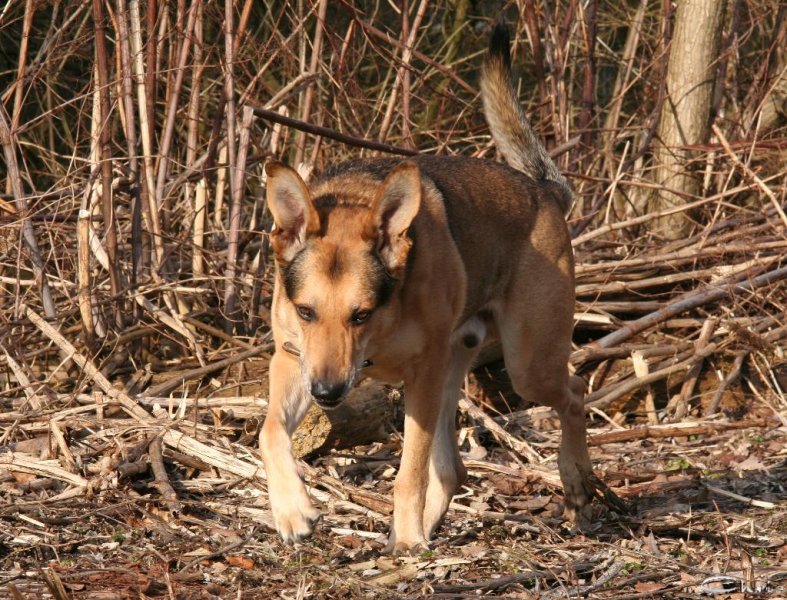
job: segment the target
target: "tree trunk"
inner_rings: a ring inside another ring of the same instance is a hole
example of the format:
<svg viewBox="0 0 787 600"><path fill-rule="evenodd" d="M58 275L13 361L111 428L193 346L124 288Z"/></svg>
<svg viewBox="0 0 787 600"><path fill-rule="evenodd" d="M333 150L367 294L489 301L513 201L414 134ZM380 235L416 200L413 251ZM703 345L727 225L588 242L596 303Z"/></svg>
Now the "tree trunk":
<svg viewBox="0 0 787 600"><path fill-rule="evenodd" d="M665 187L654 196L651 210L667 209L684 204L700 192L699 180L687 169L693 153L686 147L707 142L709 136L712 101L720 36L726 0L680 0L677 5L674 34L671 44L666 83L667 95L659 128L659 143L655 150L656 182ZM655 225L656 231L667 239L677 239L686 235L690 224L685 214L677 213L660 219Z"/></svg>

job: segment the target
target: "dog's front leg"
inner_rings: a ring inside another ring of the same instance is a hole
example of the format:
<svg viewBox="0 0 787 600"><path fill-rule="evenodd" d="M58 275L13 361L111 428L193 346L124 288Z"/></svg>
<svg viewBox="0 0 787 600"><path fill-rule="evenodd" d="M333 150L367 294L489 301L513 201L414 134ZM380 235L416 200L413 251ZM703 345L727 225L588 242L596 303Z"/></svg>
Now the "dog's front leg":
<svg viewBox="0 0 787 600"><path fill-rule="evenodd" d="M269 373L270 381L270 393L268 412L260 436L260 448L266 468L270 503L276 528L285 542L292 543L300 540L310 534L320 513L311 503L303 483L299 475L298 468L292 453L291 436L302 420L311 402L311 395L305 391L298 360L277 350L271 360Z"/></svg>
<svg viewBox="0 0 787 600"><path fill-rule="evenodd" d="M486 325L481 318L475 317L468 320L452 334L451 349L451 357L444 381L440 414L431 453L429 482L424 513L424 532L427 539L431 538L446 512L454 495L465 482L467 472L462 461L457 440L456 421L457 406L462 393L461 388L468 371L478 354L486 335Z"/></svg>
<svg viewBox="0 0 787 600"><path fill-rule="evenodd" d="M416 552L428 548L424 527L424 513L427 489L429 482L429 465L431 450L440 411L442 389L447 370L448 348L443 352L435 352L419 361L413 376L405 379L404 394L405 409L404 442L400 468L394 487L394 515L386 551L395 553Z"/></svg>

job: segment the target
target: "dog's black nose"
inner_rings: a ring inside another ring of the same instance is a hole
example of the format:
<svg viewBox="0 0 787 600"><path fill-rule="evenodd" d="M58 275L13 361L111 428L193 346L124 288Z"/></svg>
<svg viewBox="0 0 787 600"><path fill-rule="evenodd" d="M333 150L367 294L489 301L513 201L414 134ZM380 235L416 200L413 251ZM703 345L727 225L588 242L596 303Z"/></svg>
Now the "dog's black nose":
<svg viewBox="0 0 787 600"><path fill-rule="evenodd" d="M318 381L312 383L311 390L312 395L320 404L334 404L344 395L347 390L346 384L343 382L333 383L334 382L329 383Z"/></svg>

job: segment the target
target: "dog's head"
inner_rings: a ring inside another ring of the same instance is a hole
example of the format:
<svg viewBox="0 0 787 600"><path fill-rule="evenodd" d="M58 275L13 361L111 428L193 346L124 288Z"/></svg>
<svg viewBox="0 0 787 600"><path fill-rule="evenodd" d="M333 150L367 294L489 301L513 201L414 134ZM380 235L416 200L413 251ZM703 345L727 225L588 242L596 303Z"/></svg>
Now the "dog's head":
<svg viewBox="0 0 787 600"><path fill-rule="evenodd" d="M322 408L336 407L355 382L365 360L367 344L376 327L385 321L385 314L390 308L389 301L406 267L411 244L408 230L420 207L421 183L417 165L405 162L394 168L383 181L368 183L359 202L344 202L329 194L315 199L297 172L282 164L274 162L267 165L267 201L274 220L271 242L278 268L277 282L278 312L274 316L300 350L300 363L305 386Z"/></svg>

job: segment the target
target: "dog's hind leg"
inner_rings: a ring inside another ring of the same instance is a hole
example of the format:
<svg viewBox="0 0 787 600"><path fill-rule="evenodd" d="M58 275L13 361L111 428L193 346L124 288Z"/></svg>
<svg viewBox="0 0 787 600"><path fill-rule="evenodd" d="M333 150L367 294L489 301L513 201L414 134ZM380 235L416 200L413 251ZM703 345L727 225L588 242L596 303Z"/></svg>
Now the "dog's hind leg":
<svg viewBox="0 0 787 600"><path fill-rule="evenodd" d="M462 384L467 373L482 346L486 333L484 322L479 317L473 317L457 329L452 336L451 347L451 361L444 385L439 416L430 458L429 477L424 514L424 533L429 540L446 512L452 498L466 479L466 471L459 454L455 421L458 402L460 398Z"/></svg>
<svg viewBox="0 0 787 600"><path fill-rule="evenodd" d="M590 516L590 504L593 494L592 469L587 446L584 403L583 399L584 383L578 377L569 376L566 364L552 354L552 340L536 340L526 346L510 340L516 333L502 334L506 366L515 391L524 398L552 408L557 412L561 425L561 442L558 460L559 471L564 490L566 504L565 517L581 528L587 526Z"/></svg>
<svg viewBox="0 0 787 600"><path fill-rule="evenodd" d="M573 311L573 292L569 278L559 276L555 273L545 279L536 290L523 286L515 298L511 298L502 315L497 316L506 367L516 392L525 399L553 408L559 416L562 433L558 464L566 502L565 516L579 528L587 527L591 514L590 503L594 494L593 473L587 445L584 403L584 384L580 378L569 375L567 364L569 359Z"/></svg>
<svg viewBox="0 0 787 600"><path fill-rule="evenodd" d="M276 528L285 542L292 543L300 540L310 534L321 513L311 503L292 453L291 436L302 420L312 400L310 395L305 390L298 363L296 359L277 351L271 359L270 368L270 401L266 418L260 436L260 448L266 469L270 503Z"/></svg>

